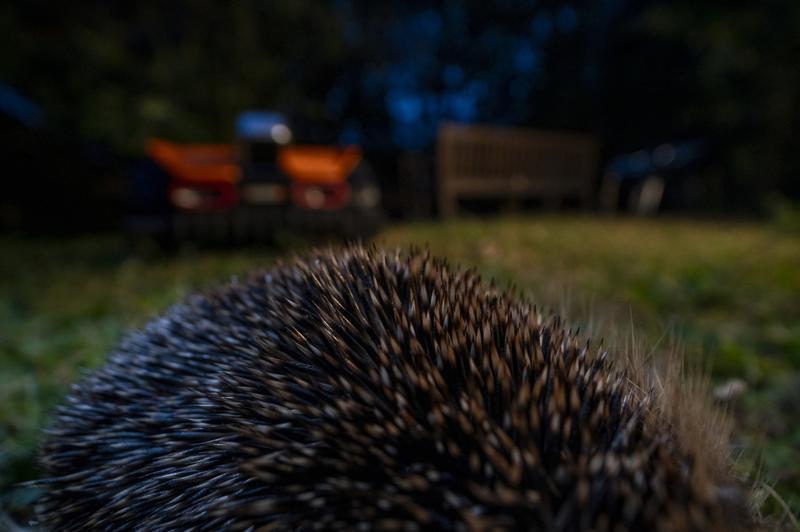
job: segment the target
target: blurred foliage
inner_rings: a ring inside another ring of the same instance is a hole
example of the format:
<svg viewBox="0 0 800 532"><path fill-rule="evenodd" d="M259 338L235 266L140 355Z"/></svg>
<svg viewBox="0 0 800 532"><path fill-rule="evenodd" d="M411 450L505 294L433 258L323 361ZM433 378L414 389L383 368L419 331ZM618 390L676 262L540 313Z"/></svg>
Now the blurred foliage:
<svg viewBox="0 0 800 532"><path fill-rule="evenodd" d="M775 0L760 2L713 0L703 2L680 0L658 3L646 11L641 19L641 29L654 37L664 38L674 46L685 50L693 60L686 65L687 74L693 79L697 96L682 109L679 118L687 127L699 126L715 134L721 144L735 185L760 197L769 192L779 190L796 198L800 197L800 160L796 152L797 138L800 133L800 71L797 67L797 58L800 54L800 3L793 0Z"/></svg>
<svg viewBox="0 0 800 532"><path fill-rule="evenodd" d="M430 149L441 121L486 122L589 131L599 134L609 155L649 145L701 137L714 147L715 166L707 171L725 185L705 199L706 207L757 209L767 191L800 199L800 160L793 151L800 128L800 72L795 65L800 49L800 3L790 0L755 2L712 0L556 0L532 3L428 0L414 3L305 0L101 1L62 3L31 0L0 5L0 83L12 85L41 106L52 129L106 142L126 153L139 153L148 135L195 141L230 139L233 117L244 108L276 108L308 118L336 123L342 142L359 142L374 150Z"/></svg>
<svg viewBox="0 0 800 532"><path fill-rule="evenodd" d="M101 1L58 3L34 0L4 4L0 9L0 63L4 79L24 88L46 111L52 127L107 141L123 151L138 153L145 137L161 135L180 140L218 140L231 138L234 118L243 108L254 105L263 107L300 105L323 97L319 89L329 84L330 70L343 52L337 21L329 3L315 0L299 0L268 2L229 2L213 0L162 2L152 0L139 2Z"/></svg>
<svg viewBox="0 0 800 532"><path fill-rule="evenodd" d="M800 451L798 427L800 407L800 236L773 226L753 224L553 217L536 219L458 220L440 224L422 223L401 225L387 230L375 240L385 247L427 244L432 251L505 284L511 282L534 302L566 314L571 323L606 336L606 344L625 345L634 333L648 349L677 345L690 360L710 369L714 384L733 378L743 379L748 385L745 395L727 405L737 421L734 448L742 474L761 474L796 511L800 510ZM12 483L34 477L33 451L51 410L85 369L98 366L129 327L139 326L155 312L161 311L191 290L221 282L254 267L272 264L279 251L273 249L184 251L173 256L147 258L130 254L119 237L97 237L65 240L0 238L0 371L0 494L7 493ZM781 508L769 497L763 508L779 516Z"/></svg>
<svg viewBox="0 0 800 532"><path fill-rule="evenodd" d="M779 228L788 232L792 232L796 234L800 234L800 203L790 201L780 196L773 196L767 198L766 205L766 210L770 213L773 223Z"/></svg>

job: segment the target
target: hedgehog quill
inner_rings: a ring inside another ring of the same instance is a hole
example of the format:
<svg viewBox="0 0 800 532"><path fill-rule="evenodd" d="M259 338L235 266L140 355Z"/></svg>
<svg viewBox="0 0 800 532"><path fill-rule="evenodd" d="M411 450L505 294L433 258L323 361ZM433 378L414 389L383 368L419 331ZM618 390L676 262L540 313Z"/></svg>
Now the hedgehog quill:
<svg viewBox="0 0 800 532"><path fill-rule="evenodd" d="M353 247L321 251L188 299L127 338L105 364L74 387L56 416L40 455L46 493L37 505L37 523L45 529L322 530L738 530L753 526L745 496L725 471L724 459L711 458L626 367L616 367L607 355L526 302L483 283L474 272L457 270L424 253L390 253Z"/></svg>

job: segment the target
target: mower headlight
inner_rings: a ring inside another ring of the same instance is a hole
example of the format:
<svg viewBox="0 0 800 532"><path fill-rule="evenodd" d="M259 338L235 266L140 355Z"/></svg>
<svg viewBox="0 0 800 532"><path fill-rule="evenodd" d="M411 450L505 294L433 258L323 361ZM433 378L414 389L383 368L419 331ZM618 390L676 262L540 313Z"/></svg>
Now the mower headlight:
<svg viewBox="0 0 800 532"><path fill-rule="evenodd" d="M270 134L272 138L277 144L282 145L287 144L291 141L292 135L289 127L281 123L279 123L272 126L270 130Z"/></svg>
<svg viewBox="0 0 800 532"><path fill-rule="evenodd" d="M200 207L203 203L204 199L202 194L196 189L185 187L180 187L173 190L170 197L173 204L179 208L191 210Z"/></svg>
<svg viewBox="0 0 800 532"><path fill-rule="evenodd" d="M379 205L381 198L381 193L379 188L375 186L365 186L358 190L355 195L355 201L358 206L364 209L371 209L376 207Z"/></svg>
<svg viewBox="0 0 800 532"><path fill-rule="evenodd" d="M304 192L303 198L305 203L308 208L315 209L319 209L323 207L325 203L326 197L324 192L322 189L315 187L308 187Z"/></svg>

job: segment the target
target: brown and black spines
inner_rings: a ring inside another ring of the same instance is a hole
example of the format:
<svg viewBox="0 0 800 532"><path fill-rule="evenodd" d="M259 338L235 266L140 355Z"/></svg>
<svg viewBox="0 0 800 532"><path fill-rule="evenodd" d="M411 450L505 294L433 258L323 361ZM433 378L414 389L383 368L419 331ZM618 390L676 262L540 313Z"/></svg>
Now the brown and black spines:
<svg viewBox="0 0 800 532"><path fill-rule="evenodd" d="M614 368L607 356L527 303L484 284L474 273L453 270L424 254L390 254L356 248L323 252L248 277L214 292L192 296L126 339L106 364L75 387L57 414L41 455L47 493L36 508L41 526L58 530L138 528L147 529L343 529L448 530L515 529L558 530L734 530L745 526L746 507L719 467L709 462L658 399L629 368Z"/></svg>

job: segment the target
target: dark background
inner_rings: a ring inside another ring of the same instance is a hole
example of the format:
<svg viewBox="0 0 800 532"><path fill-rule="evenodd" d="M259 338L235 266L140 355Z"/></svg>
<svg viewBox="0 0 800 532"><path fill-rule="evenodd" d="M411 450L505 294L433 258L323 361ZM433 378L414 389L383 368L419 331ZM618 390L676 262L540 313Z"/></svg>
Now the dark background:
<svg viewBox="0 0 800 532"><path fill-rule="evenodd" d="M245 108L278 109L300 118L305 141L363 144L377 171L391 215L432 214L435 174L432 156L438 126L442 121L481 122L593 133L602 141L603 164L618 155L668 142L693 142L702 147L699 193L672 206L702 214L762 214L774 198L800 199L797 150L800 127L800 3L790 0L757 2L600 0L563 2L484 1L440 2L274 1L93 1L56 3L34 0L6 3L0 10L0 155L3 167L2 228L48 230L109 228L118 223L126 192L125 172L151 135L188 142L232 140L234 116Z"/></svg>

